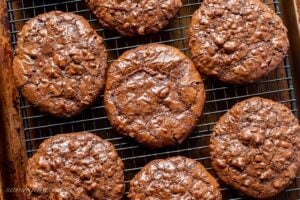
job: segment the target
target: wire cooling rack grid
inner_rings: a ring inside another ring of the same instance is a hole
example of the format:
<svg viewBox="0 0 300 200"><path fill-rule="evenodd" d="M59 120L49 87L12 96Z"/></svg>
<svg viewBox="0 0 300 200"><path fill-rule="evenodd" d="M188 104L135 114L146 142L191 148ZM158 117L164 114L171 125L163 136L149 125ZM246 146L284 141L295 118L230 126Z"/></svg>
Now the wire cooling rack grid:
<svg viewBox="0 0 300 200"><path fill-rule="evenodd" d="M32 156L42 141L51 136L60 133L65 133L81 131L89 131L97 134L113 143L117 149L125 164L125 178L128 187L128 182L145 164L154 159L180 155L189 157L199 161L214 175L211 167L208 147L211 130L217 120L230 108L236 103L244 99L254 96L259 96L269 98L283 103L291 109L298 116L294 89L292 83L291 68L288 61L288 56L286 56L282 65L267 77L254 84L243 86L232 86L208 79L205 80L207 98L204 113L196 129L184 143L176 147L159 150L148 150L140 146L130 139L121 136L112 130L104 110L103 103L103 95L100 96L93 106L87 109L79 116L64 120L50 117L36 110L21 97L21 108L27 152L28 157ZM135 38L126 38L122 37L116 32L102 29L97 20L90 12L83 1L79 0L59 1L61 0L7 0L11 33L11 40L14 48L16 44L16 35L26 21L35 16L42 13L54 10L58 10L76 13L85 17L104 39L108 50L109 58L109 64L127 50L135 47L139 45L153 42L162 43L174 46L180 49L188 55L190 55L187 44L188 37L187 33L192 13L201 5L201 0L184 0L184 5L175 19L171 21L169 26L165 29L157 34ZM280 200L289 200L300 199L300 176L298 176L285 191L274 198ZM221 184L224 199L237 200L244 199L238 193L222 183ZM280 6L278 0L264 0L271 8L280 16Z"/></svg>

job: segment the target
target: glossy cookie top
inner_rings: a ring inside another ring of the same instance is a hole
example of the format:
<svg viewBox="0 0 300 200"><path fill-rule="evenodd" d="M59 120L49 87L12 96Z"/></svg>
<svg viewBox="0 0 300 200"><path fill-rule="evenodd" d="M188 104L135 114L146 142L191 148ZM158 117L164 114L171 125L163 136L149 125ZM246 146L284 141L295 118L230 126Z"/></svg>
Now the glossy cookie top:
<svg viewBox="0 0 300 200"><path fill-rule="evenodd" d="M157 44L149 44L127 51L116 60L110 67L107 74L107 78L104 102L108 117L112 125L118 132L136 139L140 143L151 148L157 148L167 146L171 146L182 142L191 132L196 125L198 119L202 113L205 100L205 92L204 85L200 76L190 59L174 47Z"/></svg>
<svg viewBox="0 0 300 200"><path fill-rule="evenodd" d="M271 71L275 69L282 61L288 49L289 45L286 28L283 24L281 19L269 7L258 0L205 0L197 11L193 15L189 35L190 35L189 44L192 54L192 59L199 71L206 75L211 76L228 83L239 84L244 84L253 82L260 78L265 76Z"/></svg>
<svg viewBox="0 0 300 200"><path fill-rule="evenodd" d="M296 175L297 170L300 164L300 129L298 120L287 107L282 104L264 98L254 97L238 103L225 114L217 123L212 134L210 147L212 159L212 165L217 173L224 182L230 185L248 195L257 198L267 198L275 195L284 189Z"/></svg>
<svg viewBox="0 0 300 200"><path fill-rule="evenodd" d="M69 117L79 113L97 98L104 86L106 69L107 69L107 57L102 38L92 29L87 20L80 16L70 13L66 13L55 11L40 15L28 21L18 35L18 41L13 66L16 82L26 100L43 111L58 117Z"/></svg>

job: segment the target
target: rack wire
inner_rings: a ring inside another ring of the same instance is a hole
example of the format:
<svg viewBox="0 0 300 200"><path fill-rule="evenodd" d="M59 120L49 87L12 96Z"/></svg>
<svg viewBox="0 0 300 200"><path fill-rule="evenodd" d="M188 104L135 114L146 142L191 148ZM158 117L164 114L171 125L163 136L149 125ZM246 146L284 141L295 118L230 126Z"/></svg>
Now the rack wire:
<svg viewBox="0 0 300 200"><path fill-rule="evenodd" d="M204 113L195 130L187 140L182 144L175 147L158 150L149 150L142 147L136 143L131 139L121 136L112 129L107 118L103 105L103 94L98 98L94 105L87 109L78 116L68 119L56 119L38 111L21 98L21 110L28 158L31 157L38 147L41 142L55 134L84 131L92 132L108 140L114 144L125 165L125 177L128 191L128 181L147 163L154 159L180 155L189 157L197 160L203 164L215 177L217 175L212 171L208 148L209 140L211 131L216 121L230 108L236 103L244 99L255 96L259 96L272 99L283 103L287 106L298 116L294 87L292 82L291 69L287 55L281 65L268 76L262 79L256 83L244 86L234 86L225 84L211 79L205 78L205 83L207 98ZM27 20L39 14L54 10L58 10L76 13L85 17L100 35L104 38L109 56L109 64L113 61L125 51L140 45L154 42L167 44L178 48L188 55L190 55L187 44L188 36L187 32L192 14L201 4L202 0L183 0L184 5L175 19L171 21L169 26L157 34L148 35L136 38L126 38L113 31L102 29L97 20L91 13L82 0L18 0L7 0L12 44L15 49L17 38L17 34ZM276 200L289 200L300 199L300 176L297 177L286 190L275 197ZM220 181L224 199L237 200L246 199ZM265 0L264 2L274 10L279 15L281 14L278 0Z"/></svg>

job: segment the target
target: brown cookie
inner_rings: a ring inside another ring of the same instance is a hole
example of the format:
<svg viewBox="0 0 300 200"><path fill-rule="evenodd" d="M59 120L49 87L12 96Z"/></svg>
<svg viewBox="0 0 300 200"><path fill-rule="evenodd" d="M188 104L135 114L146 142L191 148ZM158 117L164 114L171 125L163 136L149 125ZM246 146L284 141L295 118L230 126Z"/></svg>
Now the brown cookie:
<svg viewBox="0 0 300 200"><path fill-rule="evenodd" d="M283 24L281 19L269 7L258 0L205 0L197 11L193 15L190 30L189 46L192 53L192 59L199 71L206 75L211 76L228 83L239 84L251 83L264 76L277 67L282 61L288 49L289 45L286 28Z"/></svg>
<svg viewBox="0 0 300 200"><path fill-rule="evenodd" d="M42 143L36 153L28 160L27 167L26 188L32 192L26 197L31 200L54 200L58 199L75 200L81 200L85 199L96 200L117 200L122 198L124 191L124 187L123 164L112 144L91 133L73 133L69 134L61 134L50 138Z"/></svg>
<svg viewBox="0 0 300 200"><path fill-rule="evenodd" d="M117 60L108 69L106 87L104 98L104 103L107 114L112 126L120 133L134 138L140 143L151 148L158 148L166 146L171 146L182 142L193 130L202 112L205 100L205 89L201 78L191 60L177 49L173 47L159 44L149 44L127 51Z"/></svg>
<svg viewBox="0 0 300 200"><path fill-rule="evenodd" d="M150 33L155 33L157 32L167 25L170 19L174 18L176 14L182 6L181 0L116 0L85 0L88 6L93 13L98 17L100 22L104 27L117 30L120 34L128 36L143 35Z"/></svg>
<svg viewBox="0 0 300 200"><path fill-rule="evenodd" d="M288 108L281 104L270 100L256 97L248 99L237 104L226 113L219 121L214 128L210 146L212 161L212 165L217 173L223 181L249 196L257 198L267 198L275 195L284 189L296 175L297 170L300 164L300 131L299 122Z"/></svg>
<svg viewBox="0 0 300 200"><path fill-rule="evenodd" d="M199 162L185 157L178 156L165 159L160 159L152 161L145 166L130 182L130 190L128 195L129 199L134 200L154 199L169 200L186 200L190 199L221 200L222 196L217 181L206 170Z"/></svg>
<svg viewBox="0 0 300 200"><path fill-rule="evenodd" d="M69 117L79 113L93 102L99 95L104 86L105 78L105 74L107 67L107 56L102 38L97 34L83 17L71 13L55 12L55 11L40 15L32 19L25 24L22 30L18 35L18 41L15 58L14 57L13 68L17 84L26 100L43 111L58 117Z"/></svg>

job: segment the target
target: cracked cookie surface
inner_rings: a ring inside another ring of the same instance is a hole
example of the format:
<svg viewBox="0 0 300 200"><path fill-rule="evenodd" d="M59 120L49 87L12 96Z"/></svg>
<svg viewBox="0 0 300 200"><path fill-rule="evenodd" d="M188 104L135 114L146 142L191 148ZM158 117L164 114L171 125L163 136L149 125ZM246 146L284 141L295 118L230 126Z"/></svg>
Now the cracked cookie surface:
<svg viewBox="0 0 300 200"><path fill-rule="evenodd" d="M80 16L70 13L65 13L57 11L53 11L45 14L42 14L28 21L24 26L18 36L18 41L13 66L16 82L26 100L42 111L46 112L58 117L70 117L79 113L93 102L99 95L104 86L105 78L105 74L107 67L107 57L102 38L92 29L87 20Z"/></svg>
<svg viewBox="0 0 300 200"><path fill-rule="evenodd" d="M115 0L86 0L86 2L91 11L98 17L100 22L104 27L114 29L123 35L132 36L149 34L150 33L155 33L165 27L171 19L175 17L176 14L182 6L181 0Z"/></svg>
<svg viewBox="0 0 300 200"><path fill-rule="evenodd" d="M200 163L194 160L184 157L178 156L165 159L159 159L152 161L145 166L141 170L130 182L130 188L128 196L130 200L148 200L152 199L177 200L197 199L214 200L221 200L222 198L218 183Z"/></svg>
<svg viewBox="0 0 300 200"><path fill-rule="evenodd" d="M89 199L92 200L117 200L122 198L125 189L123 171L123 163L112 144L91 133L72 133L68 134L62 134L51 137L42 143L36 153L28 160L26 178L26 188L30 189L31 193L27 196L27 200L52 200L56 199L75 200Z"/></svg>
<svg viewBox="0 0 300 200"><path fill-rule="evenodd" d="M198 119L202 113L205 100L205 89L200 75L189 58L188 58L176 48L164 45L156 44L149 44L127 51L117 60L111 65L108 71L104 101L105 108L109 119L113 127L120 133L135 139L140 143L151 148L157 148L167 146L172 146L178 143L182 143L185 138L189 135L196 125Z"/></svg>
<svg viewBox="0 0 300 200"><path fill-rule="evenodd" d="M286 28L283 24L281 19L269 7L258 0L205 0L197 11L193 15L189 35L190 35L189 44L192 54L192 59L199 71L206 75L211 76L228 83L239 84L244 84L253 82L260 78L265 76L271 71L275 69L282 61L288 49L289 45Z"/></svg>
<svg viewBox="0 0 300 200"><path fill-rule="evenodd" d="M238 103L223 116L221 118L215 126L211 139L210 149L212 160L212 165L217 173L224 182L243 192L247 195L257 198L267 198L275 195L284 189L296 175L297 170L300 164L300 131L299 122L289 109L282 104L266 99L255 97Z"/></svg>

